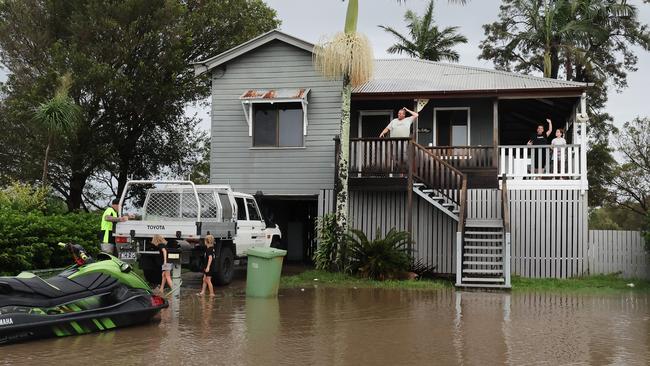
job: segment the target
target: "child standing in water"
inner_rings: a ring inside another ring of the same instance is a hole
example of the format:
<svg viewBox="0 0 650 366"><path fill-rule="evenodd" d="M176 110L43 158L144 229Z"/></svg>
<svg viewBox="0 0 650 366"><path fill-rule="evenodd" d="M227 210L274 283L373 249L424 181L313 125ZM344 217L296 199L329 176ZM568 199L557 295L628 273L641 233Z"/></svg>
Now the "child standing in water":
<svg viewBox="0 0 650 366"><path fill-rule="evenodd" d="M206 251L204 255L203 265L204 273L203 277L202 290L198 295L203 296L205 293L206 287L208 288L211 296L215 296L214 293L212 281L212 277L213 267L215 266L216 262L215 263L216 257L214 247L215 238L211 235L207 235L205 238Z"/></svg>
<svg viewBox="0 0 650 366"><path fill-rule="evenodd" d="M168 252L166 247L167 241L160 235L155 235L152 239L152 245L156 246L161 256L162 260L162 277L160 286L159 291L162 293L165 288L165 285L168 284L171 290L173 287L171 276L172 264L168 262Z"/></svg>

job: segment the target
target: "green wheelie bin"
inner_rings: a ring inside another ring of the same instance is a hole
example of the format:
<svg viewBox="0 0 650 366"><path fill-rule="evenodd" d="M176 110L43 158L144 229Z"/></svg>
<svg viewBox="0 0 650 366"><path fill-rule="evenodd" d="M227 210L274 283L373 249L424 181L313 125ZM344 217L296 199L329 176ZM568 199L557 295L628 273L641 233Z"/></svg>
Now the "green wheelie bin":
<svg viewBox="0 0 650 366"><path fill-rule="evenodd" d="M252 297L276 297L278 292L280 281L283 259L287 252L286 250L264 247L247 249L248 265L247 263L246 295Z"/></svg>

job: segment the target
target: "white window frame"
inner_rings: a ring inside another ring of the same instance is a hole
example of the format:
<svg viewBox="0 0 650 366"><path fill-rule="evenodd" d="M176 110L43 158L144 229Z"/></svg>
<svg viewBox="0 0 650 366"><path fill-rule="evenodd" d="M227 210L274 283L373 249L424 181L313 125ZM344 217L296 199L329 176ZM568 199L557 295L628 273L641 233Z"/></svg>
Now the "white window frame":
<svg viewBox="0 0 650 366"><path fill-rule="evenodd" d="M284 146L254 146L251 140L251 149L299 149L305 147L305 138L304 138L307 134L307 106L308 102L303 99L287 99L279 101L265 101L261 100L249 101L242 101L242 107L246 104L248 105L248 108L244 107L244 112L249 129L249 137L253 137L253 104L270 104L272 105L278 103L301 103L302 107L303 114L303 142L302 146L292 146L288 147Z"/></svg>
<svg viewBox="0 0 650 366"><path fill-rule="evenodd" d="M265 100L242 100L241 102L245 117L247 123L249 128L249 137L252 137L253 133L253 104L264 104L287 103L300 103L302 107L303 115L303 136L307 136L307 130L308 122L307 111L308 101L305 99L284 99L280 100L273 101Z"/></svg>
<svg viewBox="0 0 650 366"><path fill-rule="evenodd" d="M467 146L471 146L471 107L435 107L433 110L433 137L432 141L435 146L439 146L437 139L438 138L437 131L437 111L462 110L467 111Z"/></svg>
<svg viewBox="0 0 650 366"><path fill-rule="evenodd" d="M393 110L388 109L386 110L363 110L359 111L358 128L357 134L358 138L362 138L362 129L363 117L366 116L377 116L388 115L389 117L389 123L394 119ZM374 136L372 137L376 137L378 136Z"/></svg>

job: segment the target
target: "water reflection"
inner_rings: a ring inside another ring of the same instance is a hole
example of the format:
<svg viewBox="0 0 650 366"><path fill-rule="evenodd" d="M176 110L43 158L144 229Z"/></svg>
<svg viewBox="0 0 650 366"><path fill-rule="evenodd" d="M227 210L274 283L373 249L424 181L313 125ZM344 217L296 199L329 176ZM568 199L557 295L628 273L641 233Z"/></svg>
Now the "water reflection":
<svg viewBox="0 0 650 366"><path fill-rule="evenodd" d="M275 364L339 365L382 364L604 364L647 365L650 360L650 295L628 294L599 296L570 294L527 293L521 294L458 292L450 289L432 292L367 289L329 289L283 290L277 299L247 299L241 288L218 288L216 298L195 296L197 289L181 288L170 297L170 308L162 312L159 322L143 326L84 336L49 340L3 347L0 364L106 363L118 361L125 364L178 364L182 365L231 364L267 365Z"/></svg>

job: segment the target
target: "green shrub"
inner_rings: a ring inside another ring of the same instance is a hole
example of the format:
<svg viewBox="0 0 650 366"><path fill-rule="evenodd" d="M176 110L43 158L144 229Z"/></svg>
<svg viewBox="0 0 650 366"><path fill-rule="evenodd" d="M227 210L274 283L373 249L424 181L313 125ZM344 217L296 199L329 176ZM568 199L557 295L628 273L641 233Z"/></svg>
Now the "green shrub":
<svg viewBox="0 0 650 366"><path fill-rule="evenodd" d="M362 277L379 280L383 280L397 277L402 273L409 270L412 262L411 252L409 246L411 243L409 232L401 232L393 228L388 232L384 238L381 238L379 230L374 240L370 241L362 231L356 230L352 230L346 235L349 251L349 268L351 273L356 274Z"/></svg>
<svg viewBox="0 0 650 366"><path fill-rule="evenodd" d="M330 271L334 271L338 268L343 268L343 266L337 266L337 257L339 249L338 231L338 227L336 223L336 215L332 213L317 218L318 245L313 257L316 269Z"/></svg>
<svg viewBox="0 0 650 366"><path fill-rule="evenodd" d="M24 270L40 269L58 267L69 265L71 261L67 252L57 246L58 242L73 242L82 245L92 255L97 253L99 249L97 234L99 227L100 213L62 213L61 200L53 196L47 188L32 187L28 185L14 184L0 191L0 274L12 275Z"/></svg>

